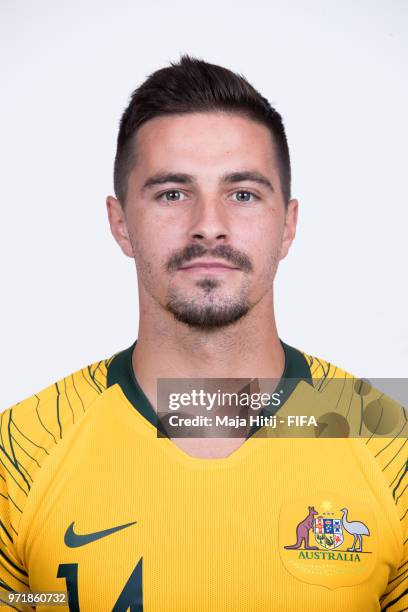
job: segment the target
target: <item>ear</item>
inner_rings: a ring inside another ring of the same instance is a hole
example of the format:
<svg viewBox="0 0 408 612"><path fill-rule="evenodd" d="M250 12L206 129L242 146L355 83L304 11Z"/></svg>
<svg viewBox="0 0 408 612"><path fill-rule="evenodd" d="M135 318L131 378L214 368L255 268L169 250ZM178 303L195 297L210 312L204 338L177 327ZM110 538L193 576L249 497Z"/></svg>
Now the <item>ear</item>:
<svg viewBox="0 0 408 612"><path fill-rule="evenodd" d="M112 196L108 196L106 200L107 209L110 227L113 236L125 255L132 258L134 257L133 251L129 236L124 210L119 200L118 200Z"/></svg>
<svg viewBox="0 0 408 612"><path fill-rule="evenodd" d="M285 221L279 259L283 259L287 254L296 234L296 229L298 214L298 201L295 199L291 199L288 204L287 209L285 215Z"/></svg>

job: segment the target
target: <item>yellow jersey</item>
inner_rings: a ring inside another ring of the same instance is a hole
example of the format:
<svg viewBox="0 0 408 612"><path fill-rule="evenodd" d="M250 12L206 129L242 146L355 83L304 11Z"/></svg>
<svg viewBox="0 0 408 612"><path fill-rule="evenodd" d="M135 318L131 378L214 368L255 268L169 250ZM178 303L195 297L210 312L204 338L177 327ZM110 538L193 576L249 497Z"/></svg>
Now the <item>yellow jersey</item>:
<svg viewBox="0 0 408 612"><path fill-rule="evenodd" d="M255 612L261 611L313 612L401 612L408 609L408 517L406 419L398 435L390 437L367 435L357 438L280 438L253 434L229 457L212 459L195 458L182 451L170 438L157 436L156 414L134 376L131 357L135 343L128 349L81 369L0 414L0 597L9 609L23 610L21 602L10 601L9 593L67 591L70 604L57 608L37 602L36 610L69 610L73 612ZM283 343L286 361L284 376L320 382L318 392L329 389L332 381L352 378L349 373ZM363 421L365 406L379 400L354 385L354 392L340 403L338 396L332 412L354 412ZM290 411L290 397L284 406Z"/></svg>

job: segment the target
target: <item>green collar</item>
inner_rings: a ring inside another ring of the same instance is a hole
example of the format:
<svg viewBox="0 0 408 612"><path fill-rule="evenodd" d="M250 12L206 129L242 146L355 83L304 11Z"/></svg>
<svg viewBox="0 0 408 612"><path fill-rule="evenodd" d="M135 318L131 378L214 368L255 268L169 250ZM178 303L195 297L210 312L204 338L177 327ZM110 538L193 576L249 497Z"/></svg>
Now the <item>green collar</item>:
<svg viewBox="0 0 408 612"><path fill-rule="evenodd" d="M137 339L131 346L115 355L109 366L107 374L107 387L118 384L129 402L133 405L136 410L153 425L159 428L162 434L167 435L157 418L157 414L136 379L133 368L132 359L133 350L136 344ZM312 385L312 377L309 366L303 354L297 349L288 345L281 340L280 341L285 353L285 365L283 374L279 386L284 388L285 400L286 402L301 378ZM247 437L250 437L259 428L253 428ZM261 414L274 414L271 411L265 412L263 410Z"/></svg>

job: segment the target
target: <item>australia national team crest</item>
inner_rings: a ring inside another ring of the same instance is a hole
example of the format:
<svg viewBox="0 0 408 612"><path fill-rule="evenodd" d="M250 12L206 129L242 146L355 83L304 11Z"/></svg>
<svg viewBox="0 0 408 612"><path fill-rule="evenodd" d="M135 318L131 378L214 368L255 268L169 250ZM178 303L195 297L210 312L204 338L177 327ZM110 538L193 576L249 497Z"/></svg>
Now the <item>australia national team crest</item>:
<svg viewBox="0 0 408 612"><path fill-rule="evenodd" d="M287 570L300 580L313 584L317 584L333 589L345 586L353 586L365 580L371 573L375 567L377 555L377 528L374 515L370 507L362 501L354 498L346 498L335 493L325 491L316 493L313 497L289 500L282 505L279 520L279 550L281 559Z"/></svg>

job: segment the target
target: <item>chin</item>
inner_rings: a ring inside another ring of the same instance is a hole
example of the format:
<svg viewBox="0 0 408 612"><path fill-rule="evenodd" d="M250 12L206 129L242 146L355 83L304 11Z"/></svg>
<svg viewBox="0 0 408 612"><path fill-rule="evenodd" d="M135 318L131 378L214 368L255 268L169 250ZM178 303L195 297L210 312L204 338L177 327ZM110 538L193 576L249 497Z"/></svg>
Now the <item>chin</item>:
<svg viewBox="0 0 408 612"><path fill-rule="evenodd" d="M167 310L174 316L176 320L196 329L211 330L223 328L232 325L247 315L250 309L249 304L245 303L230 304L222 306L213 304L209 305L200 305L190 303L186 303L179 300L169 300L166 305Z"/></svg>

